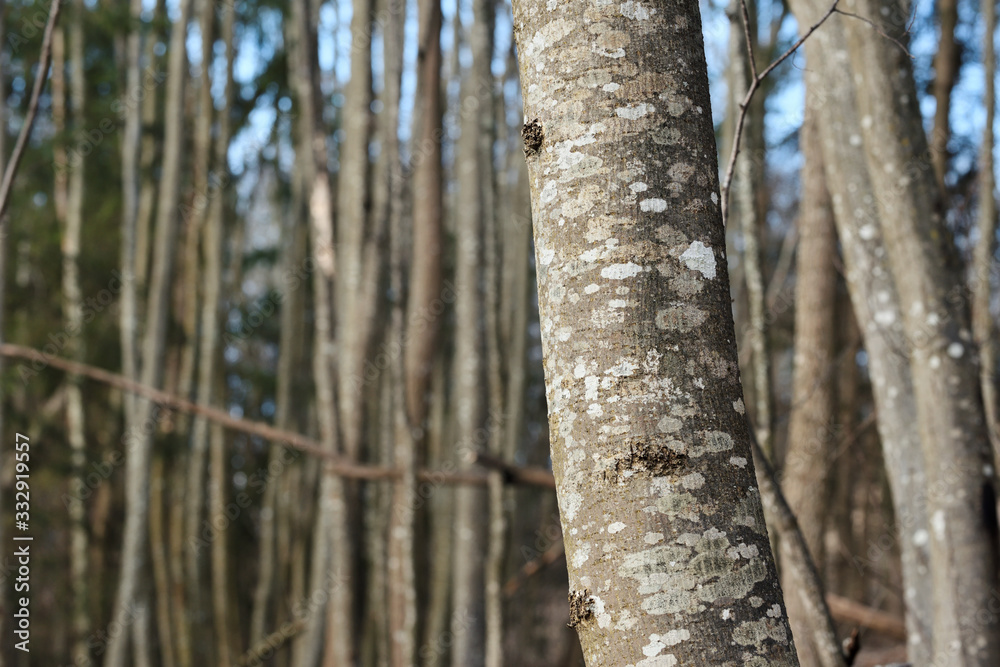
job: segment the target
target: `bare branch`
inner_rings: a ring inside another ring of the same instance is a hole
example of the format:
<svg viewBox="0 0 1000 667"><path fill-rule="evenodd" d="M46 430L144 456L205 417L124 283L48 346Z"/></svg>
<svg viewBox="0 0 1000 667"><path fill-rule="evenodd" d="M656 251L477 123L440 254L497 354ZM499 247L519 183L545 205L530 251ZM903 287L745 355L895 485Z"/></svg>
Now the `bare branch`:
<svg viewBox="0 0 1000 667"><path fill-rule="evenodd" d="M134 381L120 375L92 366L45 354L32 348L8 343L0 344L0 356L35 361L72 374L77 374L116 388L142 396L159 405L199 415L210 421L216 422L231 430L257 436L303 452L324 460L332 473L343 477L372 480L395 479L401 476L402 470L391 467L352 463L324 448L320 442L301 434L277 428L263 422L233 417L223 410L198 404L175 395ZM551 488L555 487L552 473L541 468L525 467L484 459L481 466L500 469L505 473L505 483ZM437 484L457 484L486 485L489 473L469 471L420 470L417 475L419 480Z"/></svg>
<svg viewBox="0 0 1000 667"><path fill-rule="evenodd" d="M881 36L897 45L909 59L914 60L916 59L908 50L902 42L886 33L881 27L869 19L857 14L836 9L836 13L862 21L870 26ZM913 18L911 18L911 22L907 25L906 33L909 34Z"/></svg>
<svg viewBox="0 0 1000 667"><path fill-rule="evenodd" d="M739 106L740 110L734 134L733 144L721 190L721 212L724 227L728 221L728 206L729 192L735 169L735 165L739 152L742 132L750 102L763 80L777 67L795 52L832 14L838 11L837 7L839 0L835 0L825 14L813 25L806 32L802 37L778 58L759 74L757 75L750 43L749 23L745 0L741 0L744 23L744 31L748 44L748 50L750 57L751 70L754 74L746 94Z"/></svg>
<svg viewBox="0 0 1000 667"><path fill-rule="evenodd" d="M9 198L13 180L26 147L37 113L41 91L48 76L49 63L51 55L52 36L61 8L62 0L52 0L48 20L45 27L37 71L24 121L16 143L0 182L0 221L2 221Z"/></svg>

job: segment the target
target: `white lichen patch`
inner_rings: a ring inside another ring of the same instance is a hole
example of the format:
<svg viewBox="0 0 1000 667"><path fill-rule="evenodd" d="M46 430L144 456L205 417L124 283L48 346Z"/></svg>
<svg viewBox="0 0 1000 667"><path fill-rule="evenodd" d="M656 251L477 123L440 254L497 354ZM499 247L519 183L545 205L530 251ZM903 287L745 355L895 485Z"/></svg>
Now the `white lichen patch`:
<svg viewBox="0 0 1000 667"><path fill-rule="evenodd" d="M574 567L580 567L589 560L591 546L589 542L585 542L578 545L573 554L572 560L571 561Z"/></svg>
<svg viewBox="0 0 1000 667"><path fill-rule="evenodd" d="M756 621L744 621L734 630L732 636L734 641L738 644L746 646L758 646L768 638L783 644L787 641L787 633L785 624L779 621L767 619L761 619Z"/></svg>
<svg viewBox="0 0 1000 667"><path fill-rule="evenodd" d="M638 366L627 359L623 359L617 364L608 370L607 372L616 377L627 377L633 375Z"/></svg>
<svg viewBox="0 0 1000 667"><path fill-rule="evenodd" d="M643 182L635 182L629 185L629 189L634 193L644 192L648 189L648 185Z"/></svg>
<svg viewBox="0 0 1000 667"><path fill-rule="evenodd" d="M641 266L631 262L620 264L615 264L602 268L601 275L604 278L616 280L620 280L636 276L644 269Z"/></svg>
<svg viewBox="0 0 1000 667"><path fill-rule="evenodd" d="M610 534L615 534L622 531L626 526L626 524L622 522L614 522L608 526L607 531Z"/></svg>
<svg viewBox="0 0 1000 667"><path fill-rule="evenodd" d="M620 5L620 11L622 15L628 18L636 20L647 20L655 13L655 9L648 8L640 3L633 0L628 0Z"/></svg>
<svg viewBox="0 0 1000 667"><path fill-rule="evenodd" d="M742 415L745 414L745 406L742 398L738 398L737 400L733 402L733 406L736 412Z"/></svg>
<svg viewBox="0 0 1000 667"><path fill-rule="evenodd" d="M716 263L714 252L701 241L695 241L681 254L680 259L689 269L698 271L704 276L709 279L714 279L716 275Z"/></svg>
<svg viewBox="0 0 1000 667"><path fill-rule="evenodd" d="M681 478L680 482L683 487L691 490L700 488L704 486L705 480L704 476L698 472L693 472Z"/></svg>
<svg viewBox="0 0 1000 667"><path fill-rule="evenodd" d="M651 634L647 645L642 648L642 651L645 656L650 657L658 655L667 646L660 638L659 634Z"/></svg>
<svg viewBox="0 0 1000 667"><path fill-rule="evenodd" d="M675 417L665 416L658 421L657 428L660 432L667 433L673 433L679 431L683 424L681 420Z"/></svg>
<svg viewBox="0 0 1000 667"><path fill-rule="evenodd" d="M665 211L667 207L667 203L665 200L658 198L649 198L640 202L640 210L647 212L660 212Z"/></svg>
<svg viewBox="0 0 1000 667"><path fill-rule="evenodd" d="M634 667L674 667L678 664L676 657L672 654L665 654L652 657L647 657L635 663Z"/></svg>
<svg viewBox="0 0 1000 667"><path fill-rule="evenodd" d="M609 611L607 611L605 602L598 596L594 595L592 599L594 614L600 628L606 628L610 626L612 621L612 617Z"/></svg>
<svg viewBox="0 0 1000 667"><path fill-rule="evenodd" d="M545 185L540 195L540 200L544 205L551 202L557 197L557 184L555 180L550 180Z"/></svg>
<svg viewBox="0 0 1000 667"><path fill-rule="evenodd" d="M616 116L630 120L635 120L647 115L655 112L655 108L651 105L646 103L640 103L633 105L629 105L622 107L617 107L615 110Z"/></svg>
<svg viewBox="0 0 1000 667"><path fill-rule="evenodd" d="M584 289L584 294L593 294L600 290L600 286L594 283L587 285Z"/></svg>
<svg viewBox="0 0 1000 667"><path fill-rule="evenodd" d="M686 629L683 628L671 630L665 635L661 635L660 640L667 646L673 646L683 641L690 639L690 632Z"/></svg>
<svg viewBox="0 0 1000 667"><path fill-rule="evenodd" d="M563 501L562 511L568 520L573 520L576 516L580 509L582 504L583 498L581 494L574 492L569 492L564 495Z"/></svg>
<svg viewBox="0 0 1000 667"><path fill-rule="evenodd" d="M729 459L729 463L741 469L745 468L748 462L746 458L737 456L734 456Z"/></svg>
<svg viewBox="0 0 1000 667"><path fill-rule="evenodd" d="M663 533L655 532L648 532L644 537L644 543L651 545L656 544L663 541L664 537Z"/></svg>
<svg viewBox="0 0 1000 667"><path fill-rule="evenodd" d="M714 453L731 450L734 446L733 438L727 433L720 431L708 431L704 433L701 443L689 446L686 454L693 457L699 457L710 453Z"/></svg>

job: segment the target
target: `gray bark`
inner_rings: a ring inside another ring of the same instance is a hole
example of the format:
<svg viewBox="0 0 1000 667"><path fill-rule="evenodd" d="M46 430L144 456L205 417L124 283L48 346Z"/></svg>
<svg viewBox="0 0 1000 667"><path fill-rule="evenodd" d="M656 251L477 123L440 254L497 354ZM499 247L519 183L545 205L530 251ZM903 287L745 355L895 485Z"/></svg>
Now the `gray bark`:
<svg viewBox="0 0 1000 667"><path fill-rule="evenodd" d="M587 665L798 664L757 492L738 368L718 191L717 161L698 5L630 2L598 6L573 0L552 8L537 0L513 3L526 122L524 134L532 194L542 338L553 460L569 570L571 622L578 629Z"/></svg>
<svg viewBox="0 0 1000 667"><path fill-rule="evenodd" d="M922 124L910 58L899 46L861 21L846 22L851 68L858 93L857 102L866 154L889 261L898 291L917 407L917 419L926 467L932 585L934 590L934 659L959 667L1000 663L1000 620L994 615L977 618L982 610L991 608L997 583L997 545L990 452L979 391L979 373L964 290L957 275L949 248L951 241L940 214L941 201ZM847 3L847 9L871 20L886 34L905 43L907 17L898 4L876 0L855 0Z"/></svg>
<svg viewBox="0 0 1000 667"><path fill-rule="evenodd" d="M902 317L895 282L889 268L871 181L860 135L860 118L856 109L854 87L849 71L844 21L853 20L833 17L805 43L807 62L813 64L806 68L807 106L816 112L823 149L824 166L846 270L846 278L857 321L861 323L875 403L879 416L877 424L895 507L896 524L887 531L899 543L905 590L908 655L914 664L921 665L931 651L933 599L929 571L927 484L919 434L916 428L917 411L902 325ZM829 7L823 0L792 0L791 7L801 25L812 25Z"/></svg>
<svg viewBox="0 0 1000 667"><path fill-rule="evenodd" d="M828 473L838 442L834 437L835 319L837 274L835 264L837 250L832 208L827 190L815 113L810 111L800 132L800 144L805 160L801 176L802 192L798 221L800 241L798 245L795 300L794 365L791 415L782 478L782 488L796 517L809 553L818 570L823 572L825 519L828 511ZM823 664L829 653L815 646L807 630L814 612L798 595L787 598L789 619L796 637L800 663L809 666ZM796 572L784 566L794 557L793 545L782 542L780 547L783 589L797 591Z"/></svg>

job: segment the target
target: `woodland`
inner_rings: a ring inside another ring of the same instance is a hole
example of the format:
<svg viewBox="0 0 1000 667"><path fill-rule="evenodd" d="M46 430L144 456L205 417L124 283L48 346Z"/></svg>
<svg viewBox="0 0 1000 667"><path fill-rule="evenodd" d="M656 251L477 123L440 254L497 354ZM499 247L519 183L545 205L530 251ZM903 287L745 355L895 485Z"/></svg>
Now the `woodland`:
<svg viewBox="0 0 1000 667"><path fill-rule="evenodd" d="M997 220L995 162L996 4L981 0L0 0L0 666L543 667L617 666L994 667L1000 664L1000 585Z"/></svg>

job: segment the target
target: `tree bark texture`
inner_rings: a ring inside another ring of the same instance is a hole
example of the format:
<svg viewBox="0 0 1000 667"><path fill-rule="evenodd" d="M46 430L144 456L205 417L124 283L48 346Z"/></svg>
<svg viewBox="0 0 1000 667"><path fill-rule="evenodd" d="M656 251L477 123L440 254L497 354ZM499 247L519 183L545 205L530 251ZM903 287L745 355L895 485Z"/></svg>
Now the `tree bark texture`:
<svg viewBox="0 0 1000 667"><path fill-rule="evenodd" d="M802 196L799 213L799 240L796 271L793 393L788 439L782 478L783 491L802 531L806 546L818 570L823 572L825 519L828 511L828 473L838 442L833 428L835 399L834 382L836 378L834 352L836 331L835 317L837 274L835 266L837 247L832 208L827 190L815 113L809 112L799 136L805 161L801 176ZM812 611L795 595L787 598L789 619L796 636L800 662L804 665L823 664L807 632ZM783 567L793 557L792 546L782 542L780 548L783 590L798 589L792 569Z"/></svg>
<svg viewBox="0 0 1000 667"><path fill-rule="evenodd" d="M841 243L849 292L858 323L862 323L864 343L868 356L873 395L879 416L877 424L895 507L896 525L886 527L887 536L899 543L905 587L908 658L918 665L930 655L933 633L933 590L928 576L929 560L926 474L917 423L916 402L903 329L900 302L888 262L873 190L861 137L860 118L856 108L854 85L849 69L845 22L854 19L833 17L805 43L806 57L807 107L816 111L827 183L831 195L838 234ZM829 7L823 0L791 0L791 7L800 25L812 25Z"/></svg>
<svg viewBox="0 0 1000 667"><path fill-rule="evenodd" d="M1000 618L989 612L997 585L997 556L995 503L989 448L979 386L979 373L964 288L954 268L952 241L941 217L941 203L920 114L910 58L899 46L859 20L846 23L851 67L857 87L861 130L890 265L896 283L907 341L927 477L931 574L934 590L934 660L959 667L1000 664ZM898 4L876 0L849 0L846 9L873 21L882 32L905 43L908 15Z"/></svg>
<svg viewBox="0 0 1000 667"><path fill-rule="evenodd" d="M578 630L587 664L661 666L697 664L798 665L755 483L737 358L718 190L717 162L699 10L696 2L548 3L528 0L513 3L526 121L524 135L532 195L541 326L552 451L570 580L571 624Z"/></svg>

